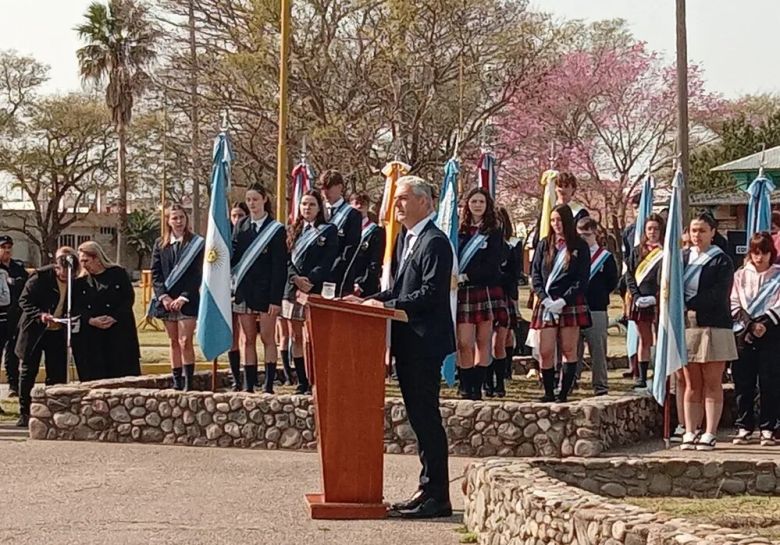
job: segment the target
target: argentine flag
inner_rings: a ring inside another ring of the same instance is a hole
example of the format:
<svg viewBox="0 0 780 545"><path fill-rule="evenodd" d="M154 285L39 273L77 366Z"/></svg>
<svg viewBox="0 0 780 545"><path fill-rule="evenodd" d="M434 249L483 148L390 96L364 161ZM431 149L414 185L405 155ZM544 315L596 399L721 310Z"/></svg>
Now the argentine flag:
<svg viewBox="0 0 780 545"><path fill-rule="evenodd" d="M772 214L771 205L771 193L775 190L776 186L772 180L761 172L757 178L750 184L746 190L749 196L747 219L746 238L748 245L754 233L765 231L770 231Z"/></svg>
<svg viewBox="0 0 780 545"><path fill-rule="evenodd" d="M643 181L639 206L635 223L634 237L631 242L632 248L640 245L642 236L644 232L646 220L652 212L654 195L653 195L655 183L654 179L648 173L647 177ZM638 351L639 335L636 323L629 320L627 328L627 354L629 358L637 355ZM628 255L623 258L627 259Z"/></svg>
<svg viewBox="0 0 780 545"><path fill-rule="evenodd" d="M197 339L206 360L212 360L230 349L232 342L232 327L230 245L231 233L227 205L227 187L229 182L232 153L227 132L221 132L215 140L211 181L211 198L205 248L200 302L197 321Z"/></svg>
<svg viewBox="0 0 780 545"><path fill-rule="evenodd" d="M666 229L662 267L660 297L660 310L654 366L654 377L652 383L652 393L658 403L664 405L666 397L666 388L667 378L687 364L687 350L685 337L683 267L681 244L682 228L682 211L681 194L684 181L681 169L678 168L673 182L668 224Z"/></svg>

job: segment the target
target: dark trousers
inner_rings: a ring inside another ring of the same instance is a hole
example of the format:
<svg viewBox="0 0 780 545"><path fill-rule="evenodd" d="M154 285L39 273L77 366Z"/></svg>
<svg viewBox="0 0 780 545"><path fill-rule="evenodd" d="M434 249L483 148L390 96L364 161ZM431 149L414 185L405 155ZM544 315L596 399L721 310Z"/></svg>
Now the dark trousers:
<svg viewBox="0 0 780 545"><path fill-rule="evenodd" d="M777 356L780 344L776 343L769 343L757 348L749 345L740 351L740 359L732 364L732 374L735 385L735 389L737 409L736 427L752 431L756 428L754 410L756 384L758 379L759 393L759 421L758 426L760 430L775 430L779 414L778 386L780 386L780 371L778 367Z"/></svg>
<svg viewBox="0 0 780 545"><path fill-rule="evenodd" d="M417 437L419 454L422 465L420 476L420 489L430 496L441 501L449 501L448 445L439 410L439 399L441 379L441 360L427 359L396 359L396 367L399 384L410 424Z"/></svg>
<svg viewBox="0 0 780 545"><path fill-rule="evenodd" d="M18 328L16 323L6 321L0 323L0 351L4 359L4 364L9 386L12 391L18 392L19 384L19 360L15 353L15 347L17 338Z"/></svg>
<svg viewBox="0 0 780 545"><path fill-rule="evenodd" d="M46 385L61 384L67 382L67 362L65 329L45 331L28 358L24 359L21 366L19 399L20 405L20 414L29 415L31 400L31 392L35 384L35 380L40 367L41 356L45 356Z"/></svg>

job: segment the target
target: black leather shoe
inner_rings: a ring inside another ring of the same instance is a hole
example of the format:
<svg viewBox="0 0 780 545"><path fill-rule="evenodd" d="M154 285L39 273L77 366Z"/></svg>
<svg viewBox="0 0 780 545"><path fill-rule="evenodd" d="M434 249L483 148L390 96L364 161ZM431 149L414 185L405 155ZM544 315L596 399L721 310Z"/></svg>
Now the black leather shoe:
<svg viewBox="0 0 780 545"><path fill-rule="evenodd" d="M16 427L23 428L28 428L29 426L29 416L27 415L22 414L19 418L16 423Z"/></svg>
<svg viewBox="0 0 780 545"><path fill-rule="evenodd" d="M452 509L450 501L440 501L433 498L428 498L423 502L412 509L400 510L396 512L401 518L416 519L424 519L448 517L452 516Z"/></svg>
<svg viewBox="0 0 780 545"><path fill-rule="evenodd" d="M423 490L419 489L407 500L395 503L391 505L391 509L395 511L406 510L412 509L416 507L421 503L425 501L428 497Z"/></svg>

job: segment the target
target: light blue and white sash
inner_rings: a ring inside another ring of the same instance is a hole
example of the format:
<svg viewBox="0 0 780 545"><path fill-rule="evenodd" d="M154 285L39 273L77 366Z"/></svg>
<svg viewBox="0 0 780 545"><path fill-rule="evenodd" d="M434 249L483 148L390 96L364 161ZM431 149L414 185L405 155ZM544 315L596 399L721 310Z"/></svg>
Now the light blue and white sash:
<svg viewBox="0 0 780 545"><path fill-rule="evenodd" d="M748 304L747 311L751 318L757 318L767 313L770 302L780 288L780 272L764 283L759 289L753 298Z"/></svg>
<svg viewBox="0 0 780 545"><path fill-rule="evenodd" d="M254 263L259 255L264 251L276 233L284 228L282 224L272 219L266 223L261 232L248 247L238 263L231 269L231 287L233 292L240 285L245 275L249 269Z"/></svg>
<svg viewBox="0 0 780 545"><path fill-rule="evenodd" d="M604 265L607 260L612 254L603 247L597 250L595 254L591 257L590 272L589 280L592 280L595 275L602 269Z"/></svg>
<svg viewBox="0 0 780 545"><path fill-rule="evenodd" d="M688 301L697 295L699 288L700 279L703 268L715 257L723 253L723 249L713 244L707 251L699 254L694 260L689 262L685 268L683 277L685 301Z"/></svg>
<svg viewBox="0 0 780 545"><path fill-rule="evenodd" d="M459 269L462 274L465 271L473 258L486 242L488 238L486 234L476 233L461 249L460 254L458 259L459 263Z"/></svg>
<svg viewBox="0 0 780 545"><path fill-rule="evenodd" d="M361 236L361 244L367 241L370 236L378 227L377 223L370 222L366 227L362 229Z"/></svg>
<svg viewBox="0 0 780 545"><path fill-rule="evenodd" d="M565 247L558 251L553 262L553 266L545 286L545 292L549 295L552 284L561 277L565 270L567 250ZM544 308L543 313L543 321L553 321L556 319L556 315Z"/></svg>
<svg viewBox="0 0 780 545"><path fill-rule="evenodd" d="M329 223L335 225L338 229L342 229L350 211L352 208L348 203L343 203L336 213L332 215Z"/></svg>
<svg viewBox="0 0 780 545"><path fill-rule="evenodd" d="M199 235L195 234L179 255L176 263L173 269L165 280L164 284L166 291L170 291L183 276L186 272L196 257L204 247L205 243L205 239ZM151 299L148 314L157 306L157 298L156 296Z"/></svg>
<svg viewBox="0 0 780 545"><path fill-rule="evenodd" d="M299 238L296 242L293 249L291 259L293 264L299 269L301 268L303 258L306 252L318 239L332 224L326 223L320 225L313 229L310 229L301 236Z"/></svg>

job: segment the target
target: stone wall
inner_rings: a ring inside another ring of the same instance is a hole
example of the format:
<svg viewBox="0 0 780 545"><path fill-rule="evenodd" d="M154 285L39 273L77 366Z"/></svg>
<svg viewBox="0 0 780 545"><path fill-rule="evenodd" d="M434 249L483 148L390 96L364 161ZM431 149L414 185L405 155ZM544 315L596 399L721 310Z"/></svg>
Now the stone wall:
<svg viewBox="0 0 780 545"><path fill-rule="evenodd" d="M639 507L608 500L602 497L567 484L548 475L539 465L522 461L491 459L472 464L467 471L464 520L467 527L478 536L478 543L485 545L527 544L586 545L677 545L681 544L710 545L776 543L761 537L744 534L729 528L693 523L686 520L648 511Z"/></svg>
<svg viewBox="0 0 780 545"><path fill-rule="evenodd" d="M67 439L152 442L197 445L266 448L315 448L314 407L310 396L233 393L212 393L207 391L177 392L169 389L170 377L155 376L113 380L34 389L30 427L31 437L38 439ZM568 457L573 456L594 457L611 447L634 442L660 431L660 410L648 395L628 395L622 397L606 396L565 404L549 404L485 401L442 400L441 410L452 454L466 456ZM416 438L408 420L402 400L391 398L385 401L385 450L389 453L416 453ZM211 384L210 373L198 373L195 385L203 389ZM223 374L219 376L220 385L225 386L229 378Z"/></svg>

